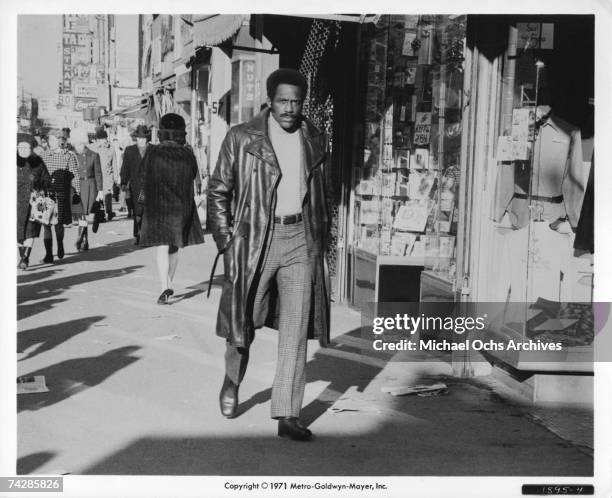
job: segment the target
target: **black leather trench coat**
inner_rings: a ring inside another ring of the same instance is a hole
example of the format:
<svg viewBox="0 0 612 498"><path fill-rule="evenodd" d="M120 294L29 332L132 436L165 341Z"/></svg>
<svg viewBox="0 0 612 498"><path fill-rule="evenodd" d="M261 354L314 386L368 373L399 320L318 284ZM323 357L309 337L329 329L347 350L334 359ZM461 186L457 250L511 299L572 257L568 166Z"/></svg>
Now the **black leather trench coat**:
<svg viewBox="0 0 612 498"><path fill-rule="evenodd" d="M216 333L238 347L248 347L254 336L254 330L264 325L278 329L278 300L273 297L268 300L270 308L254 315L253 304L255 289L254 281L269 242L276 200L276 189L282 174L267 132L268 110L264 110L249 122L233 127L226 136L221 148L215 170L209 181L207 224L219 251L223 253L225 272L217 320ZM326 253L328 230L328 211L325 166L328 158L325 135L306 119L301 122L304 164L303 172L307 188L302 209L308 254L312 270L312 299L308 331L308 338L318 338L323 347L329 340L330 287L326 266ZM268 316L264 324L253 323L253 316Z"/></svg>

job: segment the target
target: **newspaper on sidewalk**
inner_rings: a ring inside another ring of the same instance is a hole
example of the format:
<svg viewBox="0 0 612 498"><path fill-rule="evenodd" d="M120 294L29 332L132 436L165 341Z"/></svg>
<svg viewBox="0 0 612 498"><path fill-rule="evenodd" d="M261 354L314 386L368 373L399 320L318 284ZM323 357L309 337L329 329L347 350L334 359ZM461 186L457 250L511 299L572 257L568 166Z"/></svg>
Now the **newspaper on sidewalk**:
<svg viewBox="0 0 612 498"><path fill-rule="evenodd" d="M48 392L49 390L46 385L45 376L23 376L17 378L17 394L39 393L44 392Z"/></svg>
<svg viewBox="0 0 612 498"><path fill-rule="evenodd" d="M442 383L438 383L431 385L417 385L395 386L385 386L381 387L381 392L388 393L394 396L400 396L413 394L428 393L426 395L441 394L448 389L446 384Z"/></svg>

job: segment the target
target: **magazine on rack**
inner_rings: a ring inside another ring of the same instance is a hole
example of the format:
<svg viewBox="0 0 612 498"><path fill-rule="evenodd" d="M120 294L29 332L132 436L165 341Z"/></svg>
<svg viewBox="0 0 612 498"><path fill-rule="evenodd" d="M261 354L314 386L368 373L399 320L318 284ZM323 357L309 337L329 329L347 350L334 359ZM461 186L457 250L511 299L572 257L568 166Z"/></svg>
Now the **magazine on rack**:
<svg viewBox="0 0 612 498"><path fill-rule="evenodd" d="M427 221L429 210L429 203L427 199L420 200L410 200L400 207L395 217L393 228L398 230L418 232L424 231Z"/></svg>

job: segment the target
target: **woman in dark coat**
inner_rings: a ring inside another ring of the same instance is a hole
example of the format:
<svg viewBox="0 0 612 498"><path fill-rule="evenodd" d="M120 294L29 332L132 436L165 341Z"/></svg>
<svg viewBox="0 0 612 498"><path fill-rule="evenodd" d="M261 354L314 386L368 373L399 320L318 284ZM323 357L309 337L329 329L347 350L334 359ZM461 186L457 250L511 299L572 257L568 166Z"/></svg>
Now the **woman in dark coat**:
<svg viewBox="0 0 612 498"><path fill-rule="evenodd" d="M81 218L79 221L79 230L76 245L77 250L88 250L89 246L88 241L88 225L94 221L94 216L92 210L95 201L103 201L104 197L101 164L99 155L87 147L89 142L87 133L81 129L71 130L70 140L77 158L78 164L78 171L80 183L80 196ZM94 232L96 228L94 225Z"/></svg>
<svg viewBox="0 0 612 498"><path fill-rule="evenodd" d="M20 134L18 138L17 157L17 243L20 255L19 269L27 269L34 239L39 236L41 227L39 223L30 221L30 195L33 190L47 190L51 182L50 176L42 159L32 153L32 145L27 135Z"/></svg>
<svg viewBox="0 0 612 498"><path fill-rule="evenodd" d="M142 204L142 222L140 238L140 246L157 246L157 264L162 291L157 304L166 304L173 293L173 280L178 263L178 250L184 246L203 243L203 235L194 200L194 180L198 172L197 162L192 152L185 144L185 122L181 116L171 113L163 116L160 121L158 134L160 145L151 146L145 155L141 191L138 202Z"/></svg>

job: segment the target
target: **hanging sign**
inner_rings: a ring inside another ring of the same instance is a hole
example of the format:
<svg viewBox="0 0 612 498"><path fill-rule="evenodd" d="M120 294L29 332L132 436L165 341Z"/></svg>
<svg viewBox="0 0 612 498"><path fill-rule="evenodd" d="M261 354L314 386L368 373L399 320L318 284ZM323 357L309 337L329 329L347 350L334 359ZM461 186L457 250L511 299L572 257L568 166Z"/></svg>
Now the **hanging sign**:
<svg viewBox="0 0 612 498"><path fill-rule="evenodd" d="M517 23L518 35L518 48L523 50L531 48L544 49L554 49L554 23L535 23Z"/></svg>

